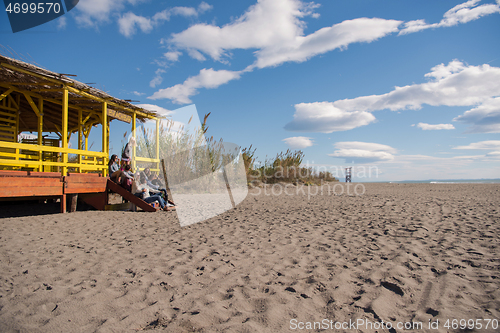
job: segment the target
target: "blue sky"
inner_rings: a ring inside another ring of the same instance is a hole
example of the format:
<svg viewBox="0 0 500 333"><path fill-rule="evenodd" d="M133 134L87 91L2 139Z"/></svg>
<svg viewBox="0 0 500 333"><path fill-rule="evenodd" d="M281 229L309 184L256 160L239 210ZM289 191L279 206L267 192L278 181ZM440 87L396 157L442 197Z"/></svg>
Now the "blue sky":
<svg viewBox="0 0 500 333"><path fill-rule="evenodd" d="M378 177L356 179L363 181L475 178L500 178L500 0L469 1L439 0L374 1L370 0L335 1L328 0L311 2L294 0L225 1L80 0L75 9L58 19L23 32L12 34L5 12L0 21L0 41L2 54L25 60L60 73L76 74L79 81L92 84L118 98L138 100L142 106L169 113L175 119L175 110L194 103L201 117L210 112L209 135L246 147L253 145L261 162L287 149L301 149L305 154L305 163L335 171L347 166L377 168ZM129 125L112 122L112 152L120 150L123 132L130 131ZM95 147L100 147L99 133L94 133Z"/></svg>

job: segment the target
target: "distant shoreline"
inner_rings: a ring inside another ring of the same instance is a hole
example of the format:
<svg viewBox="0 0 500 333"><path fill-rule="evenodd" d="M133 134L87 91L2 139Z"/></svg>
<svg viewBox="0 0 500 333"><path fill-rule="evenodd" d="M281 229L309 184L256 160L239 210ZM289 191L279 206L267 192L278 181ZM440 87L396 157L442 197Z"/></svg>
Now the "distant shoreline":
<svg viewBox="0 0 500 333"><path fill-rule="evenodd" d="M392 181L365 181L353 179L353 183L379 183L402 184L416 184L420 183L435 184L496 184L500 183L500 179L452 179L442 180L438 179L418 180L414 180ZM340 182L344 182L341 179Z"/></svg>

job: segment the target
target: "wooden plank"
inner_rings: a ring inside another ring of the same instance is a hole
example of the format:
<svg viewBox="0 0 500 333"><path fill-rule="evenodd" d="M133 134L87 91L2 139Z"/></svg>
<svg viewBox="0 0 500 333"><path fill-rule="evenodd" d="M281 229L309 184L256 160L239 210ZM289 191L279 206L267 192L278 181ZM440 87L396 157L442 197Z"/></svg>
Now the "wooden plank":
<svg viewBox="0 0 500 333"><path fill-rule="evenodd" d="M113 118L120 120L124 122L130 123L132 119L132 117L131 116L121 112L111 109L108 108L107 111L107 115Z"/></svg>
<svg viewBox="0 0 500 333"><path fill-rule="evenodd" d="M30 171L29 174L30 177L34 177L49 178L57 178L61 179L61 173L57 172L38 172Z"/></svg>
<svg viewBox="0 0 500 333"><path fill-rule="evenodd" d="M6 170L0 170L0 177L15 177L24 176L24 177L28 176L28 171L24 171Z"/></svg>
<svg viewBox="0 0 500 333"><path fill-rule="evenodd" d="M74 175L65 177L65 181L69 183L85 183L89 182L94 183L106 183L106 177L92 176L86 176L86 174L82 174L81 176L76 176Z"/></svg>
<svg viewBox="0 0 500 333"><path fill-rule="evenodd" d="M156 212L157 210L158 209L150 205L130 192L123 188L109 179L107 181L107 188L120 195L125 199L129 201L144 210L150 212Z"/></svg>
<svg viewBox="0 0 500 333"><path fill-rule="evenodd" d="M91 193L106 192L106 188L107 178L103 177L99 177L99 175L93 174L75 174L73 173L68 176L64 177L65 185L64 189L64 193L68 194L71 193Z"/></svg>
<svg viewBox="0 0 500 333"><path fill-rule="evenodd" d="M105 207L108 203L108 197L106 192L102 192L104 193L88 194L80 194L79 197L88 204L99 210L105 210Z"/></svg>
<svg viewBox="0 0 500 333"><path fill-rule="evenodd" d="M106 191L106 187L100 186L86 186L88 187L82 186L77 186L69 188L64 188L64 193L67 194L87 193L99 193L104 192Z"/></svg>
<svg viewBox="0 0 500 333"><path fill-rule="evenodd" d="M77 181L66 180L66 188L71 189L69 188L80 187L102 187L102 191L98 191L100 192L104 192L105 191L106 183L106 178L102 178L104 179L100 181L91 181L85 182L87 181L81 181L77 182Z"/></svg>
<svg viewBox="0 0 500 333"><path fill-rule="evenodd" d="M18 187L26 189L32 187L53 187L58 186L62 188L63 183L60 180L60 178L55 178L31 177L0 177L0 188L5 188Z"/></svg>
<svg viewBox="0 0 500 333"><path fill-rule="evenodd" d="M50 186L38 187L32 186L27 188L21 187L7 187L2 190L0 194L0 197L21 197L44 196L58 196L63 194L62 186L60 185L58 186Z"/></svg>
<svg viewBox="0 0 500 333"><path fill-rule="evenodd" d="M72 177L89 178L101 178L101 175L96 173L68 173L68 177Z"/></svg>
<svg viewBox="0 0 500 333"><path fill-rule="evenodd" d="M61 181L61 177L59 173L49 173L48 177L31 177L27 171L9 171L5 170L0 172L0 188L3 188L0 192L0 197L20 197L43 196L55 196L63 194L63 184Z"/></svg>

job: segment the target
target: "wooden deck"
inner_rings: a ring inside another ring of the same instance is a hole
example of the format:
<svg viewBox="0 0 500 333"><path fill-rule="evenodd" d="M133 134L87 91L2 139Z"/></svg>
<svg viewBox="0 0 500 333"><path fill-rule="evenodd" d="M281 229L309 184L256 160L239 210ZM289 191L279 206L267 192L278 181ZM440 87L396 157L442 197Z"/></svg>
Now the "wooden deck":
<svg viewBox="0 0 500 333"><path fill-rule="evenodd" d="M3 188L0 192L0 199L5 200L23 198L37 198L41 199L48 198L59 198L61 203L61 212L66 212L67 195L73 198L80 194L84 197L90 194L89 197L98 196L107 203L107 177L103 177L98 174L94 174L90 173L86 174L70 173L66 176L61 176L61 173L53 172L12 171L2 170L0 173L0 188Z"/></svg>
<svg viewBox="0 0 500 333"><path fill-rule="evenodd" d="M65 213L67 209L67 201L71 202L71 212L76 208L76 200L79 198L99 210L106 210L113 209L113 205L109 205L108 194L108 190L117 193L132 204L148 212L156 212L159 208L155 205L151 205L142 200L112 181L107 177L103 177L99 174L93 173L82 174L78 173L70 173L66 176L61 176L61 173L49 172L15 171L0 170L0 186L3 190L0 193L0 200L6 201L10 200L31 199L59 198L61 203L61 212ZM121 205L125 208L131 205ZM115 205L117 210L119 205Z"/></svg>

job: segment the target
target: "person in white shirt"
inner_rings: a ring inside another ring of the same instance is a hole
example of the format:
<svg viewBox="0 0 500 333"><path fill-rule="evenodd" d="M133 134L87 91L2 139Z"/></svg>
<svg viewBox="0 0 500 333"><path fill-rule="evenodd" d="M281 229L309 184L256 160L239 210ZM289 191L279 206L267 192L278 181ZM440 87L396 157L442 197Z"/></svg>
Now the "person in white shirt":
<svg viewBox="0 0 500 333"><path fill-rule="evenodd" d="M159 195L160 191L150 188L147 184L147 180L145 176L140 174L141 173L136 173L134 180L132 184L132 193L148 203L152 203L156 201L160 204L161 209L168 210L168 208L163 198Z"/></svg>

